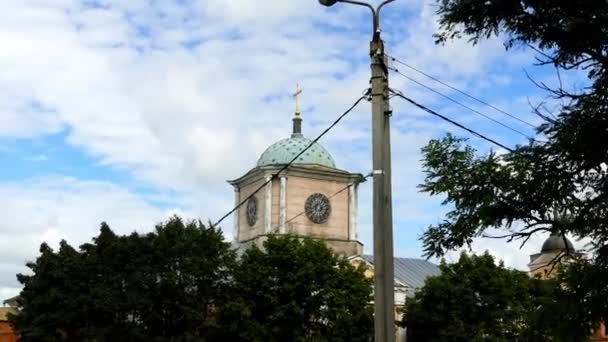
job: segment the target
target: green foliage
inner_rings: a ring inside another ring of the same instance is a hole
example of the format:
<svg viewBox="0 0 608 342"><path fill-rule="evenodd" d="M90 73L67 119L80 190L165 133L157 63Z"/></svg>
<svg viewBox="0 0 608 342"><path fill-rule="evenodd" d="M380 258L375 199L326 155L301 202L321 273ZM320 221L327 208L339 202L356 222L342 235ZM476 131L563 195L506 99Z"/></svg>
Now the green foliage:
<svg viewBox="0 0 608 342"><path fill-rule="evenodd" d="M155 231L146 235L117 236L104 222L98 236L77 250L63 241L56 252L43 243L36 261L28 264L32 275L17 275L23 286L19 302L22 310L9 318L24 342L53 341L307 341L370 341L373 328L371 300L371 281L364 276L364 269L352 266L346 259L336 256L323 242L289 237L272 237L266 242L264 251L257 248L249 249L238 262L234 252L224 240L220 230L206 227L199 222L185 222L176 216L157 226Z"/></svg>
<svg viewBox="0 0 608 342"><path fill-rule="evenodd" d="M103 341L107 340L150 341L160 340L189 341L207 334L215 324L209 313L221 299L227 276L234 263L234 255L218 229L208 228L196 221L184 223L179 217L175 217L157 226L155 232L145 235L132 234L128 236L116 236L104 222L101 227L100 234L90 243L82 245L79 252L63 241L57 253L43 243L38 260L27 265L32 271L32 275L18 275L18 279L24 286L19 303L23 310L10 319L24 341Z"/></svg>
<svg viewBox="0 0 608 342"><path fill-rule="evenodd" d="M493 36L506 39L506 47L523 46L537 52L537 63L552 65L558 70L582 70L588 74L588 86L581 89L560 83L560 88L551 89L542 84L538 84L562 104L557 113L549 113L538 108L532 110L545 121L537 130L547 142L532 141L525 146L518 146L510 153L480 155L462 140L449 136L440 140L433 140L423 150L426 179L421 188L425 193L445 195L445 203L452 208L443 222L430 227L423 237L425 253L430 256L442 255L445 251L467 245L476 237L484 236L489 228L505 230L504 238L524 244L532 235L545 231L558 232L591 239L592 259L579 261L562 271L560 277L564 291L558 295L561 301L577 303L579 313L565 316L572 326L561 330L577 331L582 328L586 329L602 319L606 320L608 308L605 291L608 267L608 117L608 2L592 0L438 0L438 11L441 27L436 36L438 42L460 37L468 37L473 44Z"/></svg>
<svg viewBox="0 0 608 342"><path fill-rule="evenodd" d="M433 195L446 194L444 203L452 206L444 221L429 228L423 237L425 251L428 256L442 255L445 251L469 244L473 238L482 236L488 228L503 228L507 230L509 240L526 239L534 233L545 231L556 231L584 237L598 217L607 210L595 196L589 197L581 196L581 180L587 189L596 187L592 179L582 180L583 176L565 167L560 156L551 157L542 151L545 147L520 147L514 152L499 156L494 153L480 157L476 157L476 150L463 144L464 140L448 136L442 139L431 141L423 150L424 159L423 166L427 176L420 189ZM596 226L601 234L603 227ZM597 183L597 190L603 185ZM567 216L559 214L567 211ZM514 222L518 224L515 232Z"/></svg>
<svg viewBox="0 0 608 342"><path fill-rule="evenodd" d="M372 284L370 279L365 278L363 267L355 268L346 259L334 255L323 242L306 239L300 240L294 237L270 237L264 244L263 250L256 247L249 249L243 256L233 275L233 284L230 293L230 300L221 316L226 328L226 341L371 341L373 333L372 307L370 305Z"/></svg>
<svg viewBox="0 0 608 342"><path fill-rule="evenodd" d="M435 37L440 42L463 36L468 37L474 44L485 38L503 35L507 36L506 47L521 44L535 46L553 63L563 68L573 68L589 64L590 78L602 77L606 71L603 66L606 62L606 48L608 44L607 28L608 24L608 5L605 1L585 0L569 1L565 0L438 0L441 30Z"/></svg>
<svg viewBox="0 0 608 342"><path fill-rule="evenodd" d="M583 258L570 263L558 274L557 281L562 284L556 292L554 302L547 315L554 321L559 323L554 328L557 335L563 337L563 341L586 341L591 331L598 326L598 317L608 317L608 275L608 270L603 264L591 263Z"/></svg>
<svg viewBox="0 0 608 342"><path fill-rule="evenodd" d="M543 323L548 313L543 309L552 303L555 282L530 278L526 273L505 268L502 263L496 265L493 257L488 254L477 256L469 256L463 253L456 264L441 263L441 275L427 279L425 286L416 293L413 299L407 300L402 323L408 329L408 339L419 342L475 342L558 341L551 338L552 325Z"/></svg>

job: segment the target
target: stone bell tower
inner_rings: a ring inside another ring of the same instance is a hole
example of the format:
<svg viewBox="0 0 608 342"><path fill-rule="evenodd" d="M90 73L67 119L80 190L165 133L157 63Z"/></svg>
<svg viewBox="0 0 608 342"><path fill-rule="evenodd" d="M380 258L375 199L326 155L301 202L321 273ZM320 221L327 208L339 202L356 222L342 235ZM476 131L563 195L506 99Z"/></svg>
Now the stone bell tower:
<svg viewBox="0 0 608 342"><path fill-rule="evenodd" d="M357 213L358 184L366 179L360 174L356 174L336 168L333 158L325 148L318 143L314 143L306 152L299 157L285 170L267 184L234 213L234 239L241 249L256 244L260 247L269 234L286 234L323 240L337 253L349 256L361 254L363 245L358 240ZM293 131L290 137L278 141L268 147L261 155L255 167L239 178L229 182L235 189L235 203L239 203L249 197L253 192L270 179L312 142L302 134L302 120L297 100L300 90L296 94L296 108L293 120Z"/></svg>

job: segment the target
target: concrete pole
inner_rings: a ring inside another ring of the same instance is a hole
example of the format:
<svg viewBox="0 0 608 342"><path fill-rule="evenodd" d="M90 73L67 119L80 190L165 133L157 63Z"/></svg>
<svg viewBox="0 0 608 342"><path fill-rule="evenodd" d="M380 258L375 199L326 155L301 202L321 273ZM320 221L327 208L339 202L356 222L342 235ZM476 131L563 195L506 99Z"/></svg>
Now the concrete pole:
<svg viewBox="0 0 608 342"><path fill-rule="evenodd" d="M393 342L395 338L394 279L393 252L392 205L391 180L390 122L388 74L384 48L379 31L375 31L373 40L370 45L371 65L372 131L373 157L373 222L374 256L374 286L375 342Z"/></svg>
<svg viewBox="0 0 608 342"><path fill-rule="evenodd" d="M331 6L339 2L366 7L371 10L373 17L373 38L370 45L371 67L372 126L373 170L373 216L374 260L374 302L375 342L391 342L395 341L394 283L392 209L391 177L390 126L389 120L391 114L389 104L388 72L383 43L380 37L379 16L381 11L384 6L396 0L383 0L376 9L370 4L356 0L318 0L323 6Z"/></svg>

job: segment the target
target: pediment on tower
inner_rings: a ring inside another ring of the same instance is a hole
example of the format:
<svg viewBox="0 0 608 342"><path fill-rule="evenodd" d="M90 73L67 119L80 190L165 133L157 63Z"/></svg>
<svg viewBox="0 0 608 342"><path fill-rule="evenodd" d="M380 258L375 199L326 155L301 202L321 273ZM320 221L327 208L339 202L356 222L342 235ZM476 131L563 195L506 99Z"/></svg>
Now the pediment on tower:
<svg viewBox="0 0 608 342"><path fill-rule="evenodd" d="M351 173L347 171L315 164L293 164L281 172L281 176L291 176L315 179L342 182L356 182L361 183L365 181L365 176L358 173ZM243 186L255 182L259 179L274 175L283 169L284 165L272 165L268 166L258 166L252 169L244 175L236 179L226 181L233 186Z"/></svg>

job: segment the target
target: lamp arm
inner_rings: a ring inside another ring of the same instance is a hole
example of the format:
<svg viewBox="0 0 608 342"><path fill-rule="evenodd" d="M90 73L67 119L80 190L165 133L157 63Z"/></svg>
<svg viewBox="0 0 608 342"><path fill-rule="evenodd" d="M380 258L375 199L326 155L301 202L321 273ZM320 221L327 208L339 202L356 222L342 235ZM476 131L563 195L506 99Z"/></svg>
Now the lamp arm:
<svg viewBox="0 0 608 342"><path fill-rule="evenodd" d="M369 4L364 2L353 0L336 0L336 2L348 3L351 4L366 7L372 12L373 18L373 30L372 34L375 41L379 33L379 18L380 12L384 6L396 0L386 0L381 3L377 8L375 8Z"/></svg>
<svg viewBox="0 0 608 342"><path fill-rule="evenodd" d="M394 1L397 1L395 0L385 0L385 1L381 3L378 7L376 11L378 14L378 16L380 12L383 7L388 4Z"/></svg>
<svg viewBox="0 0 608 342"><path fill-rule="evenodd" d="M362 2L353 0L338 0L338 2L348 3L350 4L362 6L367 7L372 12L373 18L373 30L372 34L376 34L375 33L378 29L379 24L378 19L377 11L374 7L367 3ZM393 0L388 0L391 1L395 1Z"/></svg>
<svg viewBox="0 0 608 342"><path fill-rule="evenodd" d="M379 27L380 13L383 7L388 4L397 0L386 0L380 4L377 8L374 15L376 23L375 30L375 32L378 31Z"/></svg>

